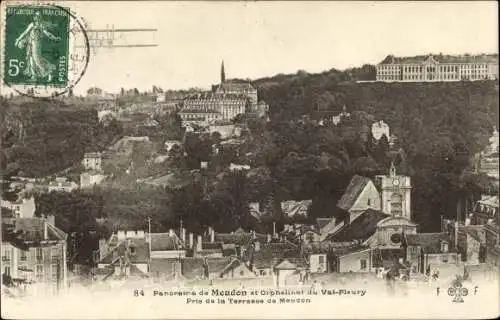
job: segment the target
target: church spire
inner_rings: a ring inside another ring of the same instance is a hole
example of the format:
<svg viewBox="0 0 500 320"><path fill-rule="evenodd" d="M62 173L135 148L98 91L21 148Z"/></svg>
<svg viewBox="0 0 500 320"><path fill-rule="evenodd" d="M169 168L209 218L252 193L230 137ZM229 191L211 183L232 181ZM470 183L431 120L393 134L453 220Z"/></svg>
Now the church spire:
<svg viewBox="0 0 500 320"><path fill-rule="evenodd" d="M222 60L221 67L221 84L225 82L225 73L224 64L224 60Z"/></svg>

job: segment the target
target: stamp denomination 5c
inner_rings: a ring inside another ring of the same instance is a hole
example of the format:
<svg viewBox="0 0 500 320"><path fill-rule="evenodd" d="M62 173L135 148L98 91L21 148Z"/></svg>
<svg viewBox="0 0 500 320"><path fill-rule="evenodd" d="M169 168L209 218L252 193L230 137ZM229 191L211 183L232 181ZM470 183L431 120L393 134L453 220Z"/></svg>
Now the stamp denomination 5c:
<svg viewBox="0 0 500 320"><path fill-rule="evenodd" d="M11 85L21 84L26 85L61 87L66 87L68 82L69 31L70 17L68 10L53 6L34 6L21 5L6 7L6 26L4 56L4 83Z"/></svg>

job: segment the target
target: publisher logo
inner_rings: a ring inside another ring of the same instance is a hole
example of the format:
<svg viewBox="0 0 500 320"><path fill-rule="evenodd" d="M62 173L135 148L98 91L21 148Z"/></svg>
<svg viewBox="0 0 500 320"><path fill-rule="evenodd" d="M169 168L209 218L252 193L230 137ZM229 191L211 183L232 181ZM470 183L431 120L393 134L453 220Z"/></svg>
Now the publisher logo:
<svg viewBox="0 0 500 320"><path fill-rule="evenodd" d="M468 289L464 287L463 287L462 283L461 283L457 281L448 289L448 295L454 297L452 301L456 303L462 303L464 302L463 297L467 296L468 294Z"/></svg>

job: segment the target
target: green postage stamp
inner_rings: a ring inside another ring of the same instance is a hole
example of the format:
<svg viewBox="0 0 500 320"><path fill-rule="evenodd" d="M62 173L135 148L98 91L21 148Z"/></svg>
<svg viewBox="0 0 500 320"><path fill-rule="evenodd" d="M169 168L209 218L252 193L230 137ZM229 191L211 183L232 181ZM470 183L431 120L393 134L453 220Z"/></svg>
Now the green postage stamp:
<svg viewBox="0 0 500 320"><path fill-rule="evenodd" d="M57 87L66 87L68 83L70 16L69 11L59 7L53 6L27 5L20 5L16 6L7 6L5 18L4 66L4 83L8 85L23 85Z"/></svg>

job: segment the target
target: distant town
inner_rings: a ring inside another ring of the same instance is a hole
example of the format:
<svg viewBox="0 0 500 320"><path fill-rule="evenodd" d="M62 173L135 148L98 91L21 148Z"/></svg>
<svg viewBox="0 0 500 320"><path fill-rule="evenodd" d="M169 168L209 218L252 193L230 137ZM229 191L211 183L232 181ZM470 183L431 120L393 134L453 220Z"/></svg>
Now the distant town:
<svg viewBox="0 0 500 320"><path fill-rule="evenodd" d="M102 88L90 88L85 96L66 95L49 103L18 95L3 97L2 134L5 169L2 165L2 295L14 298L37 294L54 295L76 287L109 288L128 282L215 286L219 284L285 288L318 284L326 286L344 279L366 279L387 283L390 288L413 281L427 283L441 278L466 280L499 270L500 258L498 91L498 55L451 55L432 54L413 57L388 56L376 66L364 66L348 72L334 71L317 74L284 75L252 81L226 78L230 68L221 62L220 79L210 90L169 91L156 86L146 93L124 88L119 94L110 94Z"/></svg>

